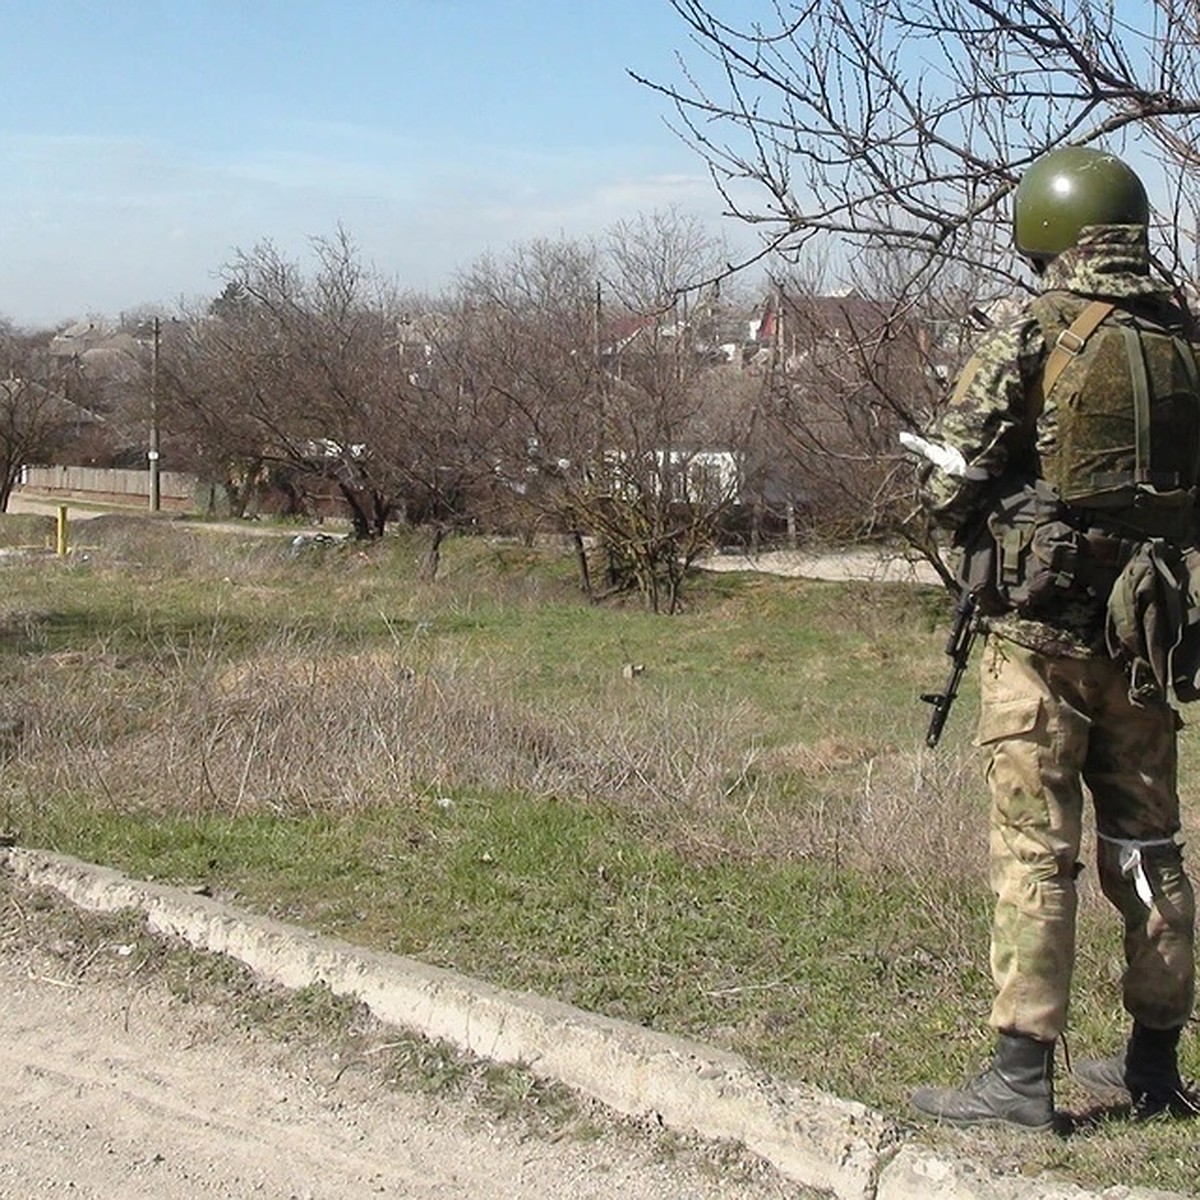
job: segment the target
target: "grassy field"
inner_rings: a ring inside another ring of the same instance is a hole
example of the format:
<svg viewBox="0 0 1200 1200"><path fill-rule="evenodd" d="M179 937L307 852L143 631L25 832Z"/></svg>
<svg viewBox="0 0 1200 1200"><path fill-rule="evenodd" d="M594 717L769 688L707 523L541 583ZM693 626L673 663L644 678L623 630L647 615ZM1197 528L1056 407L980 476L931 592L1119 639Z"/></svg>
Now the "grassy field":
<svg viewBox="0 0 1200 1200"><path fill-rule="evenodd" d="M353 940L731 1048L764 1065L907 1118L908 1092L921 1081L958 1082L988 1054L987 895L983 880L986 803L970 738L977 704L972 679L935 754L921 745L928 712L916 693L942 683L948 600L934 589L719 575L696 579L685 615L664 619L630 607L589 607L576 592L569 559L511 543L462 538L447 545L441 579L420 581L421 543L396 536L377 546L292 547L289 536L245 537L114 515L76 524L65 560L41 552L54 533L49 518L3 517L0 543L36 549L0 558L0 720L19 721L24 733L0 780L0 822L27 844L60 850L148 877L207 887L224 899ZM1176 1123L1140 1127L1096 1111L1066 1083L1061 1100L1080 1117L1070 1138L920 1132L921 1138L989 1153L1010 1169L1055 1169L1086 1183L1193 1189L1199 1159L1193 1130ZM1070 1050L1077 1057L1111 1049L1126 1026L1119 1002L1119 940L1091 871L1084 876L1081 951ZM1183 732L1185 798L1195 810L1197 741ZM1190 1038L1184 1067L1200 1075L1200 1054Z"/></svg>

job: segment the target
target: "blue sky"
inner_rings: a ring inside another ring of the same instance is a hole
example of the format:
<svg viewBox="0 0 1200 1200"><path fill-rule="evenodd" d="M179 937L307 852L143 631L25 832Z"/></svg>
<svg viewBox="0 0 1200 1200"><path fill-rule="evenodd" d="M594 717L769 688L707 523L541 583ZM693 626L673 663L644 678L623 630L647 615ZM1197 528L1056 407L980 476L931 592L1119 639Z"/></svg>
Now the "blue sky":
<svg viewBox="0 0 1200 1200"><path fill-rule="evenodd" d="M700 159L669 131L666 101L627 78L627 68L656 79L678 80L675 53L688 48L683 22L664 0L116 0L0 0L0 315L29 326L216 294L220 269L236 250L268 238L290 255L304 257L309 238L345 227L371 264L408 287L436 290L483 252L500 252L529 238L597 235L617 220L670 205L700 217L736 242L746 234L718 218L720 201Z"/></svg>

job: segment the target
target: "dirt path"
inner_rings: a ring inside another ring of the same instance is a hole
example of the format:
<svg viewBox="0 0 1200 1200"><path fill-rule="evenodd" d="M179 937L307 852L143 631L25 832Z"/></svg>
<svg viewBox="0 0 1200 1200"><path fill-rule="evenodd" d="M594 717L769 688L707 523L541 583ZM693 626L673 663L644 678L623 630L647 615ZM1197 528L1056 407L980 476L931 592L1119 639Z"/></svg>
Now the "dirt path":
<svg viewBox="0 0 1200 1200"><path fill-rule="evenodd" d="M850 580L938 584L938 576L928 563L913 559L900 552L865 548L853 548L841 551L774 550L752 555L730 552L711 555L695 564L702 569L714 572L752 571L783 576L835 581ZM315 527L287 531L273 525L258 526L251 522L183 522L179 524L209 531L235 532L241 535L286 536L320 536L331 531ZM54 516L60 502L49 497L17 492L11 497L8 512L31 513ZM145 516L144 510L127 508L118 510L74 505L67 501L71 521L88 520L117 510L127 515Z"/></svg>
<svg viewBox="0 0 1200 1200"><path fill-rule="evenodd" d="M911 558L898 551L859 547L836 551L774 550L752 555L730 552L713 555L696 564L703 569L716 572L751 571L788 577L797 577L835 581L897 582L935 584L939 582L937 574L928 563Z"/></svg>
<svg viewBox="0 0 1200 1200"><path fill-rule="evenodd" d="M401 1093L328 1050L282 1042L233 1020L219 1007L177 1000L154 970L139 975L136 967L143 950L113 938L94 940L41 917L39 903L5 883L0 889L0 1090L0 1198L18 1200L64 1193L98 1200L268 1197L283 1200L354 1200L358 1197L596 1200L662 1200L678 1198L756 1200L798 1195L769 1172L752 1170L684 1142L665 1155L663 1138L614 1123L589 1139L536 1137L518 1123L495 1118L467 1099Z"/></svg>
<svg viewBox="0 0 1200 1200"><path fill-rule="evenodd" d="M11 495L7 511L14 514L27 514L56 517L60 505L67 508L69 525L102 517L118 516L161 520L177 527L194 529L206 532L223 532L241 535L286 538L302 535L316 536L322 534L340 536L344 529L331 525L330 529L315 525L287 527L272 523L259 524L252 520L232 520L220 521L188 519L187 514L165 513L155 517L143 506L125 505L103 505L17 491Z"/></svg>

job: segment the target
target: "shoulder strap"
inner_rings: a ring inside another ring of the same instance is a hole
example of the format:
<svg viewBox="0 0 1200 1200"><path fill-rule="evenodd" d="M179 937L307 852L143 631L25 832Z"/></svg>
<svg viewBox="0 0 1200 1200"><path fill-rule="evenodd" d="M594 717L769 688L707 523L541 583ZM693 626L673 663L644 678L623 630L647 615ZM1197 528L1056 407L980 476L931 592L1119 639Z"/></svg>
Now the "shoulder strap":
<svg viewBox="0 0 1200 1200"><path fill-rule="evenodd" d="M1065 367L1081 352L1092 334L1116 306L1109 301L1093 300L1082 310L1069 327L1060 333L1048 357L1043 371L1041 393L1042 401L1049 395Z"/></svg>
<svg viewBox="0 0 1200 1200"><path fill-rule="evenodd" d="M1196 418L1195 428L1200 432L1200 375L1198 371L1195 353L1190 343L1182 337L1176 337L1174 341L1177 352L1183 364L1192 396L1193 408ZM1190 483L1200 483L1200 438L1198 438Z"/></svg>
<svg viewBox="0 0 1200 1200"><path fill-rule="evenodd" d="M1151 483L1150 456L1151 416L1151 387L1144 349L1137 330L1133 325L1123 327L1127 361L1129 365L1134 415L1134 482L1138 484Z"/></svg>

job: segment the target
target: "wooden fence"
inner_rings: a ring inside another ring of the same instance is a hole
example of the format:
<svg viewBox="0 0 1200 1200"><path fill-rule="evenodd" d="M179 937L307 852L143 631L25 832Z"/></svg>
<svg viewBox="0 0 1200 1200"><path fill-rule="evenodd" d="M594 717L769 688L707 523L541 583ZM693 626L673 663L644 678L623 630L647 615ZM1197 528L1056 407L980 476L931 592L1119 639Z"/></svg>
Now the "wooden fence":
<svg viewBox="0 0 1200 1200"><path fill-rule="evenodd" d="M108 469L69 466L23 467L19 485L21 490L56 496L66 496L99 502L132 504L140 500L149 504L150 474L148 470ZM164 509L183 510L195 507L201 483L196 476L179 472L161 471L159 477L160 504Z"/></svg>

